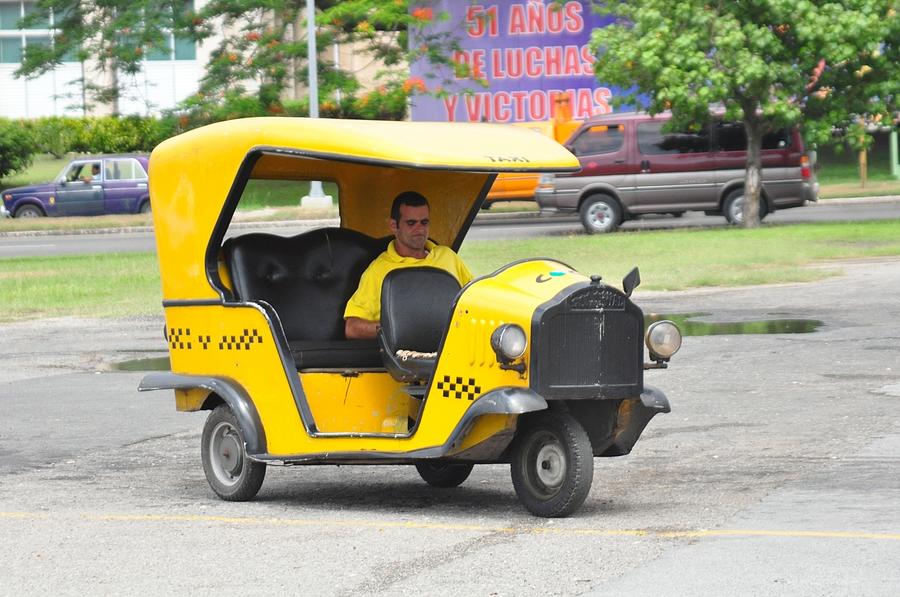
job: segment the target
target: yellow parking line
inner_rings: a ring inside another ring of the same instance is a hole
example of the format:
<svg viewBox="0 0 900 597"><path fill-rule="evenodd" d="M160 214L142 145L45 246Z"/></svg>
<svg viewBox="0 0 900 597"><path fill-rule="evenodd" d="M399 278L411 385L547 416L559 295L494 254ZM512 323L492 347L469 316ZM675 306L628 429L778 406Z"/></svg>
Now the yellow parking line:
<svg viewBox="0 0 900 597"><path fill-rule="evenodd" d="M84 520L94 522L175 522L210 523L253 526L338 527L389 529L440 530L533 535L583 535L603 537L638 537L680 539L725 537L810 538L900 541L900 533L881 533L846 531L817 531L762 529L704 529L682 530L642 529L613 529L527 526L498 526L452 523L433 523L409 521L388 521L280 518L266 517L236 517L209 515L125 514L104 514L83 513L74 515ZM48 513L25 512L0 512L0 519L24 519L45 520L52 517Z"/></svg>
<svg viewBox="0 0 900 597"><path fill-rule="evenodd" d="M49 515L45 513L23 512L0 512L0 519L28 519L37 520L48 519Z"/></svg>

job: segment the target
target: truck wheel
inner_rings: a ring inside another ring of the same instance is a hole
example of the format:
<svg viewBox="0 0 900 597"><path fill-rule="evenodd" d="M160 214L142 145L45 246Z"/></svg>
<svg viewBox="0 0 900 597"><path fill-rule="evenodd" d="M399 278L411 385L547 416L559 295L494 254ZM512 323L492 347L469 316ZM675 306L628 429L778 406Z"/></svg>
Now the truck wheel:
<svg viewBox="0 0 900 597"><path fill-rule="evenodd" d="M17 218L30 218L43 217L44 215L43 211L39 207L29 204L25 204L27 205L23 205L16 210L14 216Z"/></svg>
<svg viewBox="0 0 900 597"><path fill-rule="evenodd" d="M729 193L723 203L723 212L728 222L735 225L741 225L743 221L743 206L745 198L743 189L735 189ZM759 217L761 222L767 214L767 206L764 198L760 195L759 210Z"/></svg>
<svg viewBox="0 0 900 597"><path fill-rule="evenodd" d="M473 469L474 464L456 464L437 462L423 462L415 465L419 474L425 482L434 487L446 488L450 488L458 486L464 482L468 477Z"/></svg>
<svg viewBox="0 0 900 597"><path fill-rule="evenodd" d="M579 210L582 223L588 234L606 233L614 231L618 226L622 218L621 210L616 200L606 195L594 195L587 198L582 204Z"/></svg>
<svg viewBox="0 0 900 597"><path fill-rule="evenodd" d="M222 499L228 501L246 501L252 499L258 492L265 478L266 465L247 458L243 434L233 413L227 405L222 404L215 408L207 419L202 433L201 456L205 476L214 492Z"/></svg>
<svg viewBox="0 0 900 597"><path fill-rule="evenodd" d="M566 517L580 507L590 491L593 475L593 455L590 440L586 432L574 417L566 413L546 413L517 433L512 452L511 475L516 493L525 507L535 515L546 517Z"/></svg>

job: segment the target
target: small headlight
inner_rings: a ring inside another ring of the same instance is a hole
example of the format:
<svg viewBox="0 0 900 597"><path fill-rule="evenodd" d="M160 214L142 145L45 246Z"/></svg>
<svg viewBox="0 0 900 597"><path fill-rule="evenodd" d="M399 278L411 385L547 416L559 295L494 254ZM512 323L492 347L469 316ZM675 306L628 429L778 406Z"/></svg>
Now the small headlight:
<svg viewBox="0 0 900 597"><path fill-rule="evenodd" d="M680 349L682 341L682 336L680 331L676 324L668 320L664 320L653 323L648 327L645 338L651 357L655 359L668 360L672 356Z"/></svg>
<svg viewBox="0 0 900 597"><path fill-rule="evenodd" d="M526 334L520 326L515 324L503 324L496 329L492 334L491 339L491 344L493 349L501 361L511 361L520 357L525 353L527 342Z"/></svg>

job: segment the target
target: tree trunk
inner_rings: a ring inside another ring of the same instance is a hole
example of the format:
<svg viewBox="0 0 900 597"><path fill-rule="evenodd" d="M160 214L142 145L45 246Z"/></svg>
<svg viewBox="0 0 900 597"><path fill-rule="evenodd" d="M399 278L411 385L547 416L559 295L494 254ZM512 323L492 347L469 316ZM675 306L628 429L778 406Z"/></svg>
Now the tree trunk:
<svg viewBox="0 0 900 597"><path fill-rule="evenodd" d="M749 118L745 117L744 123L747 136L747 157L744 189L743 218L742 227L747 228L757 228L760 224L760 203L762 199L761 186L761 148L763 132L762 123L755 117Z"/></svg>

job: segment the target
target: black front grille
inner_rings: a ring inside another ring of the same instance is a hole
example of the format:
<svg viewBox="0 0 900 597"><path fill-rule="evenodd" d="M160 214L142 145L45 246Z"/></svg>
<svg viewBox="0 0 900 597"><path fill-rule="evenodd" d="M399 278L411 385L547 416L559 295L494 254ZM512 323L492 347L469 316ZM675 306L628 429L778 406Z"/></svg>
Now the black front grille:
<svg viewBox="0 0 900 597"><path fill-rule="evenodd" d="M573 289L558 296L536 312L532 332L532 388L546 398L567 399L590 398L621 398L638 395L642 390L643 366L643 313L623 293L606 285L591 285Z"/></svg>

